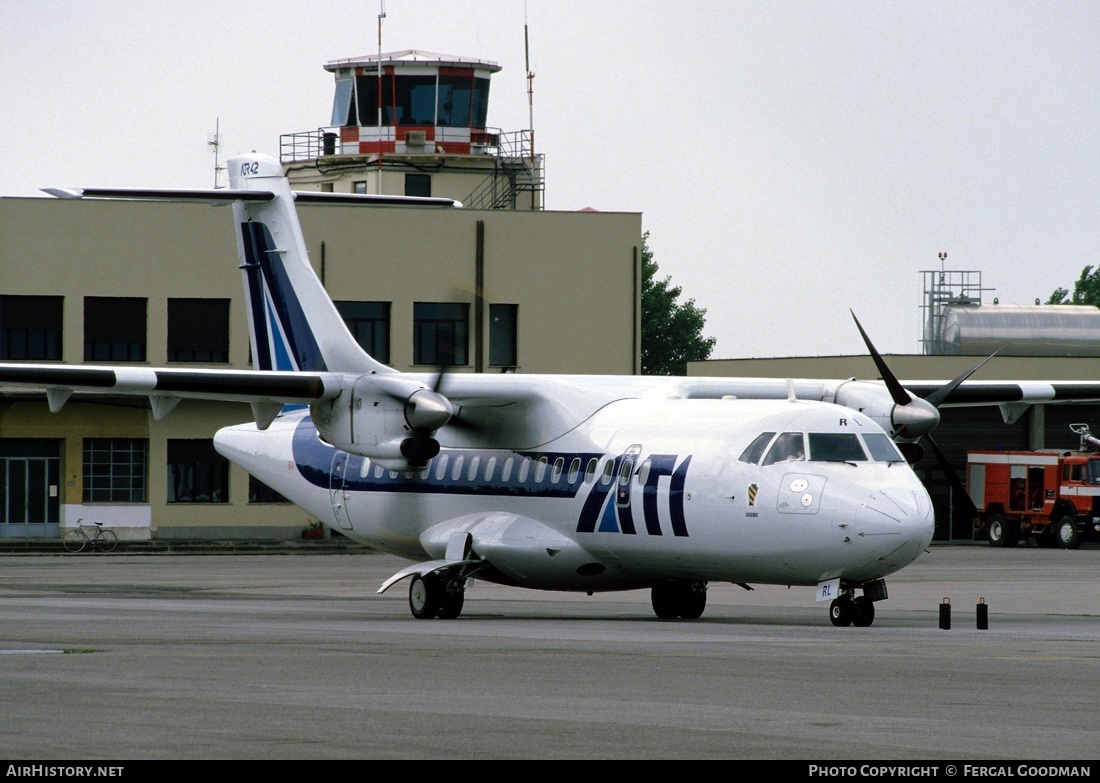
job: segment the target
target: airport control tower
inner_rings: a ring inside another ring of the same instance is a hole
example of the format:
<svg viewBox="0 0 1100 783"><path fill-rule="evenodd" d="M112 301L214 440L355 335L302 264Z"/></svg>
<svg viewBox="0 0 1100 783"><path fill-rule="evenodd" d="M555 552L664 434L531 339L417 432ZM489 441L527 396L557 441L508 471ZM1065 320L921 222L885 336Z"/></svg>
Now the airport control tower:
<svg viewBox="0 0 1100 783"><path fill-rule="evenodd" d="M280 159L294 189L456 198L470 209L543 209L543 158L534 151L532 129L509 132L487 126L490 78L502 69L497 63L416 50L394 52L332 61L323 66L336 77L330 126L281 136Z"/></svg>

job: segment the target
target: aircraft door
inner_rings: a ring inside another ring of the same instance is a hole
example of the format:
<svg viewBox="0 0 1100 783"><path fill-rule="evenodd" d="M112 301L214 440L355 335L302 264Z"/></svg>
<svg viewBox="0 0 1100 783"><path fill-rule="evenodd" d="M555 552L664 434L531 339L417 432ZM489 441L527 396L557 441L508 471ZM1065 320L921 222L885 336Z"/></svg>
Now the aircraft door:
<svg viewBox="0 0 1100 783"><path fill-rule="evenodd" d="M345 530L352 530L352 526L348 506L349 497L346 474L350 463L350 454L338 450L333 457L330 472L330 499L333 511L334 520L339 528Z"/></svg>
<svg viewBox="0 0 1100 783"><path fill-rule="evenodd" d="M616 480L615 499L620 527L634 533L634 525L631 507L632 481L636 472L638 459L642 450L641 444L632 444L627 449L622 458Z"/></svg>

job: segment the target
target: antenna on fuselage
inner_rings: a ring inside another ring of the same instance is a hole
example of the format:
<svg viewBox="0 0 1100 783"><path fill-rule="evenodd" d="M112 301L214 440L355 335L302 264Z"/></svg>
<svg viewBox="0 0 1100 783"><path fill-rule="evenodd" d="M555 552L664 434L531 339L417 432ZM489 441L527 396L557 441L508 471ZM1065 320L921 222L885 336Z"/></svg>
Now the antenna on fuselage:
<svg viewBox="0 0 1100 783"><path fill-rule="evenodd" d="M793 402L797 400L794 383L793 379L787 378L788 401Z"/></svg>

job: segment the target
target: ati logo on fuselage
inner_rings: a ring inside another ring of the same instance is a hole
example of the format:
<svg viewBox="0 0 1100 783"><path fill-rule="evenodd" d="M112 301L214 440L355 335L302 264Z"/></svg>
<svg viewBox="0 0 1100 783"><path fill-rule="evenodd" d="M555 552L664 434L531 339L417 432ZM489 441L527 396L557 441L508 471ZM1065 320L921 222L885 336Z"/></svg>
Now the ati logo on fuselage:
<svg viewBox="0 0 1100 783"><path fill-rule="evenodd" d="M672 535L688 537L684 505L684 489L691 455L677 463L678 455L666 454L650 454L635 470L638 454L632 449L611 462L590 490L578 519L577 533L608 532L631 535L639 533L635 519L637 494L641 493L643 526L645 534L658 536L663 535L659 511L659 490L663 484L668 486L667 509Z"/></svg>

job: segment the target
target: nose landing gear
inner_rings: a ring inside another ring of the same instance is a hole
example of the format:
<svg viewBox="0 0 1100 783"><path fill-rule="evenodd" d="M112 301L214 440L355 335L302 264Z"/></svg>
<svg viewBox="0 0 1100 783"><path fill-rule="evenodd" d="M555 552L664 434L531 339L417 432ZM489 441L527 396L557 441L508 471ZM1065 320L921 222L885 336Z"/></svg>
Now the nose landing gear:
<svg viewBox="0 0 1100 783"><path fill-rule="evenodd" d="M842 585L842 595L831 602L829 609L830 620L833 625L839 627L846 627L850 625L857 627L868 627L873 623L875 616L874 601L883 600L887 597L884 581L880 579L862 585L864 594L860 596L855 596L855 586L848 586Z"/></svg>

